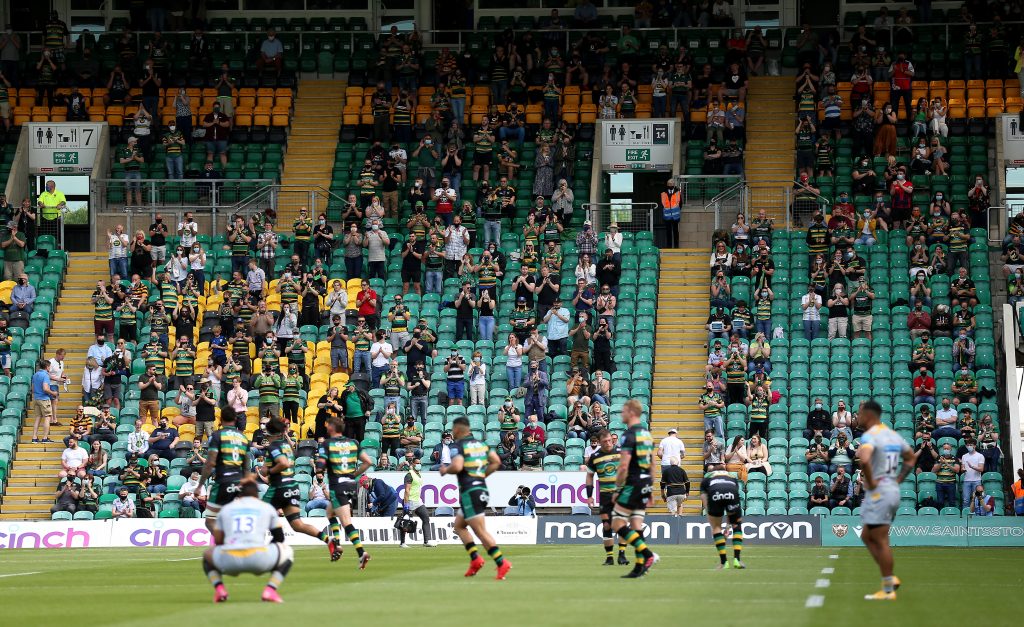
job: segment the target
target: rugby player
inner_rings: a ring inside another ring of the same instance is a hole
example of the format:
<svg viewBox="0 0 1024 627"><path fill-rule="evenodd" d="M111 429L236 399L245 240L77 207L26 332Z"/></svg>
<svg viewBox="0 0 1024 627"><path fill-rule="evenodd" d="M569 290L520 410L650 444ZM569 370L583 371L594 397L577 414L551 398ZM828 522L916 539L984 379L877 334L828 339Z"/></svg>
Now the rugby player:
<svg viewBox="0 0 1024 627"><path fill-rule="evenodd" d="M740 497L740 489L738 480L725 471L724 465L716 464L702 481L700 487L701 499L713 533L714 543L720 559L719 569L729 569L730 565L727 554L723 523L723 516L727 516L732 528L732 541L733 553L732 568L742 569L746 568L741 559L743 538L742 525L742 511Z"/></svg>
<svg viewBox="0 0 1024 627"><path fill-rule="evenodd" d="M271 576L261 595L262 601L278 603L283 602L277 591L293 564L293 550L284 543L285 538L280 519L275 509L258 498L259 490L255 482L248 479L241 483L231 502L222 508L215 519L212 533L215 546L203 552L203 569L215 590L214 603L227 602L228 594L222 579L223 575L236 576L243 573L258 574L270 572ZM270 532L271 542L267 543L266 536Z"/></svg>
<svg viewBox="0 0 1024 627"><path fill-rule="evenodd" d="M605 428L598 433L599 450L595 451L586 462L587 471L586 488L589 507L600 506L599 514L602 524L603 542L606 558L602 565L614 565L613 555L614 541L611 523L611 515L616 487L615 483L619 465L620 451L614 446L611 433ZM625 556L625 542L620 536L618 540L618 564L627 566L630 562ZM594 498L594 476L598 476L599 498L596 504Z"/></svg>
<svg viewBox="0 0 1024 627"><path fill-rule="evenodd" d="M319 539L327 545L332 561L336 561L340 556L336 551L339 546L333 540L327 529L319 531L301 520L300 489L294 477L295 458L290 437L287 432L287 424L278 418L272 417L265 427L272 441L267 450L266 468L269 479L269 486L263 497L263 501L280 510L294 531Z"/></svg>
<svg viewBox="0 0 1024 627"><path fill-rule="evenodd" d="M248 453L249 441L245 434L236 427L236 411L230 407L224 407L221 413L221 427L211 435L208 441L208 456L201 473L199 485L204 487L210 476L214 476L214 483L211 488L205 513L205 523L208 529L213 532L216 518L221 508L235 499L241 488L240 482L248 476Z"/></svg>
<svg viewBox="0 0 1024 627"><path fill-rule="evenodd" d="M497 454L489 449L487 444L473 437L467 417L458 417L453 422L452 434L456 441L457 453L453 455L450 464L441 468L441 474L456 475L460 492L459 500L461 508L455 519L455 532L463 542L470 559L470 565L464 576L469 577L476 575L485 563L472 539L474 534L484 546L488 554L495 562L497 569L496 579L503 580L513 565L503 557L501 550L486 528L485 510L490 498L485 479L500 467L501 461Z"/></svg>
<svg viewBox="0 0 1024 627"><path fill-rule="evenodd" d="M860 464L865 491L861 509L862 530L861 538L879 567L882 578L882 589L870 595L865 595L865 600L894 600L901 581L893 574L894 562L889 541L890 526L900 505L900 492L899 485L913 469L915 464L915 456L905 439L881 422L881 406L873 399L861 403L858 414L859 424L864 430L857 453Z"/></svg>
<svg viewBox="0 0 1024 627"><path fill-rule="evenodd" d="M651 471L654 446L652 434L640 424L642 405L635 399L629 399L622 408L622 419L627 428L620 445L620 460L616 475L615 494L612 515L612 528L616 534L635 549L636 561L634 567L624 578L636 578L644 576L659 559L657 554L651 551L644 541L642 532L647 505L653 490L653 482Z"/></svg>
<svg viewBox="0 0 1024 627"><path fill-rule="evenodd" d="M344 528L346 535L355 548L359 557L359 568L364 569L371 555L363 549L359 532L352 523L351 509L352 503L356 501L357 489L357 479L374 463L366 453L359 450L359 443L343 436L344 424L342 419L335 417L327 421L326 428L328 436L319 446L316 461L317 470L326 470L330 492L330 503L328 507L330 546L333 562L340 558L343 551L341 547L341 529Z"/></svg>

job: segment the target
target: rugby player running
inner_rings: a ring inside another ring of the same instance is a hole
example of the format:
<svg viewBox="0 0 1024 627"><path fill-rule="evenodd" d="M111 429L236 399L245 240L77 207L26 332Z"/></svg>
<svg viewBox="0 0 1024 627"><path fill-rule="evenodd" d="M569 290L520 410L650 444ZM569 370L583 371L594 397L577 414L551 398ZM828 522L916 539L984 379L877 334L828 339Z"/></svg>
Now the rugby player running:
<svg viewBox="0 0 1024 627"><path fill-rule="evenodd" d="M332 561L339 559L343 551L341 547L341 529L344 528L346 536L355 548L359 557L359 569L364 569L371 555L363 549L359 532L352 523L351 509L352 503L356 501L357 489L357 479L374 463L366 453L359 450L359 443L354 440L343 436L344 426L342 419L334 417L327 421L326 426L328 437L319 446L316 461L317 470L326 470L330 495L330 503L328 507L329 527L322 534L329 530L330 539L328 544L332 552Z"/></svg>
<svg viewBox="0 0 1024 627"><path fill-rule="evenodd" d="M267 452L266 468L269 479L269 487L263 497L263 501L280 510L294 531L319 539L327 545L333 562L341 557L337 550L339 547L327 529L319 531L301 520L300 488L294 477L295 458L290 437L287 432L287 425L278 418L271 418L266 427L271 439Z"/></svg>
<svg viewBox="0 0 1024 627"><path fill-rule="evenodd" d="M457 451L448 467L441 467L441 474L456 475L460 492L459 500L461 508L455 519L455 532L463 542L470 559L470 565L465 574L466 578L473 576L486 564L473 540L474 533L497 566L496 579L503 580L513 565L503 557L501 550L486 528L485 512L489 497L485 479L500 467L501 461L497 454L489 449L487 444L473 437L467 417L458 417L453 422L452 434L456 442Z"/></svg>

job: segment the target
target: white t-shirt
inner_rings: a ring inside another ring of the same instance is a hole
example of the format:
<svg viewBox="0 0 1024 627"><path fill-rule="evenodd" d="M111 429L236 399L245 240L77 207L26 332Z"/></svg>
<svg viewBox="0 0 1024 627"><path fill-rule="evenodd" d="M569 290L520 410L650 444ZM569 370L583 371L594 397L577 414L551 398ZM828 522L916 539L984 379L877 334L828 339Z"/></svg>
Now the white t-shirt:
<svg viewBox="0 0 1024 627"><path fill-rule="evenodd" d="M371 345L370 354L373 355L379 351L376 357L372 358L372 366L380 368L387 366L393 353L393 347L387 342L376 342Z"/></svg>
<svg viewBox="0 0 1024 627"><path fill-rule="evenodd" d="M125 258L128 254L128 249L129 239L127 234L121 234L111 233L109 240L109 258L112 259Z"/></svg>
<svg viewBox="0 0 1024 627"><path fill-rule="evenodd" d="M810 298L814 297L814 305L810 306L803 310L803 320L820 320L821 297L816 294L804 294L801 300L801 306L810 302Z"/></svg>
<svg viewBox="0 0 1024 627"><path fill-rule="evenodd" d="M659 454L661 458L661 466L667 466L670 457L676 457L681 461L685 454L685 446L681 440L674 435L669 435L662 440L659 445Z"/></svg>
<svg viewBox="0 0 1024 627"><path fill-rule="evenodd" d="M62 454L61 458L63 463L70 468L79 468L84 466L88 458L88 452L80 446L74 449L70 448L66 448Z"/></svg>
<svg viewBox="0 0 1024 627"><path fill-rule="evenodd" d="M966 453L961 459L961 466L964 473L963 481L981 481L982 476L982 472L972 468L971 465L977 466L983 468L985 463L985 457L980 453L976 451L973 453Z"/></svg>
<svg viewBox="0 0 1024 627"><path fill-rule="evenodd" d="M956 410L951 407L947 409L940 407L936 412L937 425L941 425L948 422L948 426L956 426L956 423L958 415Z"/></svg>
<svg viewBox="0 0 1024 627"><path fill-rule="evenodd" d="M182 222L178 223L177 229L180 233L180 245L189 249L195 243L198 230L198 224L194 221L188 223Z"/></svg>

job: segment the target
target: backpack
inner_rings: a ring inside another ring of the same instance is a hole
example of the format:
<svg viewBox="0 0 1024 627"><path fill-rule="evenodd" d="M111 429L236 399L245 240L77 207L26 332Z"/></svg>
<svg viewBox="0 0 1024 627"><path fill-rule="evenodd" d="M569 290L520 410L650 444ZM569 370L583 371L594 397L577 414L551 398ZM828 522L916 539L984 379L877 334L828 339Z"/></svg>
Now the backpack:
<svg viewBox="0 0 1024 627"><path fill-rule="evenodd" d="M548 455L555 455L563 457L566 455L566 449L564 445L560 444L551 444L546 447L546 451Z"/></svg>

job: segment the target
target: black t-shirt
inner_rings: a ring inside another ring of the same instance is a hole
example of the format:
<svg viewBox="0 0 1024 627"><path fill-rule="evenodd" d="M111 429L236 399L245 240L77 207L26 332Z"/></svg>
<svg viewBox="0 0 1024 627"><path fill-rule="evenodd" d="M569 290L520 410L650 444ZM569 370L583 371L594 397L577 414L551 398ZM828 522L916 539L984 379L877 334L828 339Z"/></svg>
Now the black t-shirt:
<svg viewBox="0 0 1024 627"><path fill-rule="evenodd" d="M537 306L542 309L550 308L558 297L560 292L560 285L558 277L551 275L549 277L550 285L545 284L537 294Z"/></svg>
<svg viewBox="0 0 1024 627"><path fill-rule="evenodd" d="M393 192L398 190L398 180L400 176L400 172L395 168L385 168L381 188L381 192Z"/></svg>
<svg viewBox="0 0 1024 627"><path fill-rule="evenodd" d="M840 318L847 317L848 313L848 307L837 298L829 307L829 318Z"/></svg>
<svg viewBox="0 0 1024 627"><path fill-rule="evenodd" d="M517 286L515 294L517 302L520 297L525 298L528 307L532 307L534 302L534 293L529 289L526 286L534 287L536 283L534 278L532 275L528 275L523 283Z"/></svg>
<svg viewBox="0 0 1024 627"><path fill-rule="evenodd" d="M316 241L317 245L327 245L331 240L323 238L326 235L333 235L334 233L333 229L330 225L325 223L324 225L316 224L313 229L313 234Z"/></svg>
<svg viewBox="0 0 1024 627"><path fill-rule="evenodd" d="M461 303L456 306L457 317L462 318L472 318L473 316L474 307L471 303L472 296L470 295L462 299Z"/></svg>
<svg viewBox="0 0 1024 627"><path fill-rule="evenodd" d="M155 234L151 238L151 244L154 246L164 246L166 242L164 231L167 228L165 224L161 223L154 223L148 229Z"/></svg>
<svg viewBox="0 0 1024 627"><path fill-rule="evenodd" d="M418 348L412 345L413 340L411 338L402 349L406 351L407 359L407 376L411 379L414 372L414 365L419 362L426 364L426 359L428 355L428 345L420 339L419 343L423 348Z"/></svg>

